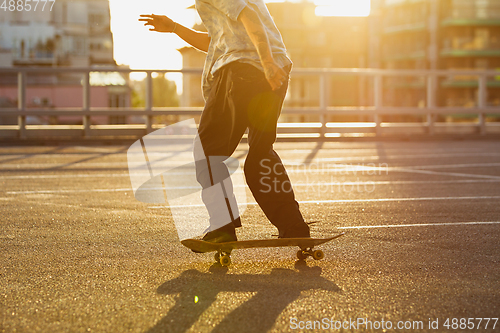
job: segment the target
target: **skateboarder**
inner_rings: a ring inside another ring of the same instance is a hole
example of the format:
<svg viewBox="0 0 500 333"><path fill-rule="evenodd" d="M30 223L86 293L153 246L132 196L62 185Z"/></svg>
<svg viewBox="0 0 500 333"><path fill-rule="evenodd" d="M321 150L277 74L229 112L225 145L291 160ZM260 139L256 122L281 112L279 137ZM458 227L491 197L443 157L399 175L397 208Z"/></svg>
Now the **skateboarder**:
<svg viewBox="0 0 500 333"><path fill-rule="evenodd" d="M278 155L273 148L276 137L277 122L287 90L292 63L288 56L280 34L273 21L263 0L196 0L196 8L209 33L196 31L183 26L162 15L140 15L145 26L151 26L150 31L174 33L191 45L207 54L202 78L203 94L206 102L199 125L198 134L202 147L195 147L196 171L198 180L203 188L202 197L209 212L211 227L202 240L214 242L237 241L235 229L241 226L230 184L222 187L226 201L225 206L229 211L231 222L220 227L221 223L216 221L220 206L212 204L208 189L228 178L229 173L222 160L232 155L248 127L249 150L244 167L246 180L254 197L272 224L279 229L279 238L310 237L309 226L304 222L288 176ZM201 150L206 158L201 161L196 156Z"/></svg>

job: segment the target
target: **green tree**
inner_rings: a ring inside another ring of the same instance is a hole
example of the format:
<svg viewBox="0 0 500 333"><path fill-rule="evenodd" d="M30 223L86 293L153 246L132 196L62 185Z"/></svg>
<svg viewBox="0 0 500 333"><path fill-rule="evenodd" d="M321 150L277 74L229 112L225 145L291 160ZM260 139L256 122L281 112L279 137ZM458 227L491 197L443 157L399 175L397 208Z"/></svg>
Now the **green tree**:
<svg viewBox="0 0 500 333"><path fill-rule="evenodd" d="M153 89L153 107L179 107L179 97L177 94L177 88L175 82L166 79L164 73L158 73L158 76L152 79Z"/></svg>
<svg viewBox="0 0 500 333"><path fill-rule="evenodd" d="M179 107L179 97L177 93L177 88L175 82L168 80L163 73L158 73L158 75L152 79L153 107ZM145 108L146 90L145 78L144 80L132 82L132 107ZM158 116L154 117L154 122L158 124L170 124L179 121L179 116L170 115L168 116Z"/></svg>
<svg viewBox="0 0 500 333"><path fill-rule="evenodd" d="M166 79L164 73L158 73L158 76L152 79L153 90L152 88L153 96L153 107L179 107L179 97L177 94L177 88L175 82ZM134 82L132 89L132 107L145 107L146 89L145 78L142 81Z"/></svg>

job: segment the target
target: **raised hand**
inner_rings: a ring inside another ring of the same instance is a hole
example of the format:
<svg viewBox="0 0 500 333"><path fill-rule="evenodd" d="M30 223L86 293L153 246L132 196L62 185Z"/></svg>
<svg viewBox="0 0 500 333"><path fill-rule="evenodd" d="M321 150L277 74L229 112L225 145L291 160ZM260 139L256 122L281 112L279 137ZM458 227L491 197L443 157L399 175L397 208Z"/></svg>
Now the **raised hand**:
<svg viewBox="0 0 500 333"><path fill-rule="evenodd" d="M172 20L166 16L162 15L148 14L141 15L139 21L144 22L144 26L151 26L150 31L165 32L170 32L168 33L174 32L175 26L176 28L176 23Z"/></svg>

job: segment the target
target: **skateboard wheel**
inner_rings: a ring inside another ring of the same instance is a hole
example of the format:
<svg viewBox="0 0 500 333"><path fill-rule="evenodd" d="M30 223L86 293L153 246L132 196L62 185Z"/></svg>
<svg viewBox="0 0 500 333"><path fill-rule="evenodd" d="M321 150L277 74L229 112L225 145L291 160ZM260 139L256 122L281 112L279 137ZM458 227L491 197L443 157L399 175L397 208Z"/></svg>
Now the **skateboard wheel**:
<svg viewBox="0 0 500 333"><path fill-rule="evenodd" d="M324 254L323 251L319 250L314 250L316 251L313 251L312 255L315 260L320 260L324 258Z"/></svg>
<svg viewBox="0 0 500 333"><path fill-rule="evenodd" d="M215 252L214 258L216 262L219 262L220 260L221 253L217 252Z"/></svg>
<svg viewBox="0 0 500 333"><path fill-rule="evenodd" d="M220 260L219 260L221 265L224 266L229 266L231 262L231 260L229 256L227 255L222 255L221 257L220 255Z"/></svg>
<svg viewBox="0 0 500 333"><path fill-rule="evenodd" d="M297 253L297 258L300 260L304 260L308 257L307 256L302 250L298 250Z"/></svg>

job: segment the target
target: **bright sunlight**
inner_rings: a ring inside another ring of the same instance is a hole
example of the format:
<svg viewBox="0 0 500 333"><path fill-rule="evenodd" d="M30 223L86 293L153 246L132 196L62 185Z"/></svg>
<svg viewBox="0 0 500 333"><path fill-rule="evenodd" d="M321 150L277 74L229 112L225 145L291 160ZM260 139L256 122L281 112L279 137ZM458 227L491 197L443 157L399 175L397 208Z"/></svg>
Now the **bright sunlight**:
<svg viewBox="0 0 500 333"><path fill-rule="evenodd" d="M343 16L362 17L370 15L370 0L316 0L314 1L317 6L315 13L319 16Z"/></svg>

